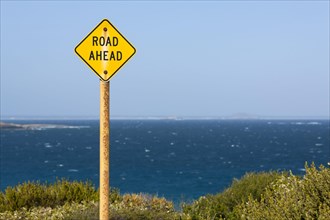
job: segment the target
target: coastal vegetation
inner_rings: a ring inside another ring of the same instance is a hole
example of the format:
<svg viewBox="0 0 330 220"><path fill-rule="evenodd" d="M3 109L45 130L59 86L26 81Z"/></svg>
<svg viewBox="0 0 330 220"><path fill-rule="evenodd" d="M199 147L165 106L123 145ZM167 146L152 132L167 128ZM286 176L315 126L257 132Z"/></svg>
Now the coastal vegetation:
<svg viewBox="0 0 330 220"><path fill-rule="evenodd" d="M230 187L215 195L205 195L190 203L182 203L180 211L175 209L173 202L156 196L143 194L127 194L121 195L118 190L110 189L110 219L185 219L195 220L204 219L208 220L217 219L330 219L330 169L321 165L318 169L312 164L305 166L306 172L304 176L296 176L289 172L272 172L248 173L238 180L234 179ZM90 182L70 182L63 179L51 184L42 184L38 182L28 182L12 187L8 187L5 191L0 193L0 219L98 219L98 192Z"/></svg>

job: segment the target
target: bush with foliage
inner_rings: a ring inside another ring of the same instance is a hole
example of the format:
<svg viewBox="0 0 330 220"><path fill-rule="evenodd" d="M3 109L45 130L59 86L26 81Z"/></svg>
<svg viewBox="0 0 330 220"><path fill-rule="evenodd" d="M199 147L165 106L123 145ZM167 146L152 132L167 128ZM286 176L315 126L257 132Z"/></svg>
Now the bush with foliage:
<svg viewBox="0 0 330 220"><path fill-rule="evenodd" d="M111 220L142 219L150 220L155 219L169 220L176 219L180 219L180 213L174 211L173 203L166 200L166 199L144 194L126 194L117 200L110 203L109 211ZM58 206L53 208L47 207L33 207L29 209L25 208L25 207L18 210L0 213L0 219L6 220L17 219L45 219L86 220L97 220L99 217L99 207L98 202L91 201L87 202L84 201L80 203L75 202L67 203L62 206Z"/></svg>
<svg viewBox="0 0 330 220"><path fill-rule="evenodd" d="M166 220L180 219L180 214L174 210L174 206L172 202L168 201L164 198L160 198L158 197L145 194L124 194L121 199L114 202L110 204L109 210L110 218L112 220L140 219L147 220L159 219ZM71 214L71 216L65 219L75 220L73 219L98 219L98 205L89 208L82 212L79 211L75 213Z"/></svg>
<svg viewBox="0 0 330 220"><path fill-rule="evenodd" d="M39 182L29 182L18 185L14 187L7 187L4 193L2 191L0 194L0 212L9 211L14 211L24 207L28 209L34 207L54 207L63 205L66 203L88 201L97 201L99 196L93 185L89 182L80 182L76 181L70 182L67 180L63 179L59 180L52 184L42 184ZM117 192L113 193L118 196L120 194Z"/></svg>
<svg viewBox="0 0 330 220"><path fill-rule="evenodd" d="M292 174L274 172L248 173L239 180L234 180L231 186L220 194L203 196L190 204L182 204L182 213L175 210L172 202L165 199L144 194L130 194L120 195L117 190L111 190L109 211L111 220L142 219L181 219L185 220L242 219L263 219L267 220L288 219L330 219L330 169L322 166L318 170L313 163L309 168L306 164L306 173L304 177L299 177ZM4 193L0 192L0 220L23 219L49 219L86 220L99 219L98 193L90 183L72 182L65 180L60 180L51 185L29 182L13 187L8 187Z"/></svg>
<svg viewBox="0 0 330 220"><path fill-rule="evenodd" d="M90 182L79 182L75 181L71 182L63 179L51 184L42 184L39 182L29 182L18 185L14 187L8 187L5 191L0 193L0 219L6 220L15 219L66 219L70 220L81 219L98 219L99 213L99 208L98 204L99 194ZM111 189L109 197L110 207L110 219L175 219L178 214L174 209L173 203L161 198L144 194L125 194L122 197L117 189Z"/></svg>
<svg viewBox="0 0 330 220"><path fill-rule="evenodd" d="M237 214L237 218L244 219L325 219L330 219L330 169L320 165L319 171L313 163L309 168L306 164L306 173L303 178L298 177L291 174L291 175L287 177L283 176L269 187L262 196L260 201L250 197L249 200L239 205L235 209L235 213Z"/></svg>
<svg viewBox="0 0 330 220"><path fill-rule="evenodd" d="M248 173L243 176L240 180L234 179L232 185L221 193L215 195L211 195L203 196L191 204L183 204L183 213L187 216L189 216L193 219L220 219L224 218L229 219L236 219L236 216L232 212L235 206L245 201L250 197L258 201L260 200L262 194L269 185L276 180L282 176L280 175L286 175L276 172L263 172L259 173Z"/></svg>
<svg viewBox="0 0 330 220"><path fill-rule="evenodd" d="M88 210L92 210L93 208L97 206L97 203L92 201L90 202L84 202L78 203L75 202L71 203L67 203L62 206L58 206L54 208L48 207L33 207L29 209L25 208L25 207L18 210L12 211L8 211L0 213L0 220L14 220L18 219L31 220L58 220L71 219L73 220L72 216L79 212L85 214L83 218L74 218L74 220L81 219L93 219L88 217Z"/></svg>

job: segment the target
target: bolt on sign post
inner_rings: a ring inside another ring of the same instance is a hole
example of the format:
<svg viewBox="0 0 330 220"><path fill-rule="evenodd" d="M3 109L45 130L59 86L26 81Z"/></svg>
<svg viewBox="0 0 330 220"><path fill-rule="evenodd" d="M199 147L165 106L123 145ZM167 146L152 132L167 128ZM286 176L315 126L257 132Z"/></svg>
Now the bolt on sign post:
<svg viewBox="0 0 330 220"><path fill-rule="evenodd" d="M110 135L109 120L109 81L128 60L135 54L136 50L120 32L106 19L104 19L76 46L75 53L100 77L100 210L100 220L108 220L109 216L109 139Z"/></svg>

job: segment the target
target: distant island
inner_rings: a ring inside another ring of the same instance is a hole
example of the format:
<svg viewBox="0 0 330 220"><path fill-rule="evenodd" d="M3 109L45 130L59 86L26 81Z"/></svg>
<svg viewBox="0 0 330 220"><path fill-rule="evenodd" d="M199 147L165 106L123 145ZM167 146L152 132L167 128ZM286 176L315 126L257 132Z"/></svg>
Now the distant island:
<svg viewBox="0 0 330 220"><path fill-rule="evenodd" d="M59 129L64 128L82 128L82 126L72 126L66 125L48 124L22 124L10 123L0 122L0 129L18 129L31 130L35 130L50 129L55 128Z"/></svg>

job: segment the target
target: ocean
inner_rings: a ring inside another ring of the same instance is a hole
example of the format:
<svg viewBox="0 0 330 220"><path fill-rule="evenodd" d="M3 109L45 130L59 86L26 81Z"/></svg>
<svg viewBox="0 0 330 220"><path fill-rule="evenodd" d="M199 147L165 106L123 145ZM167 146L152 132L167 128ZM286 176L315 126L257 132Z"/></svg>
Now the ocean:
<svg viewBox="0 0 330 220"><path fill-rule="evenodd" d="M330 137L329 120L111 120L110 155L110 186L119 189L121 193L138 193L142 192L165 197L178 203L182 201L190 201L203 195L220 192L231 184L233 178L240 178L247 172L254 172L276 170L280 171L291 170L294 174L303 175L305 162L326 165L330 160ZM67 125L67 127L28 130L10 129L1 129L0 180L0 189L4 190L7 186L12 186L27 181L53 182L58 178L66 178L70 180L90 180L98 188L99 180L99 125L97 120L45 120L41 121L29 120L22 121L9 121L16 123L37 123Z"/></svg>

